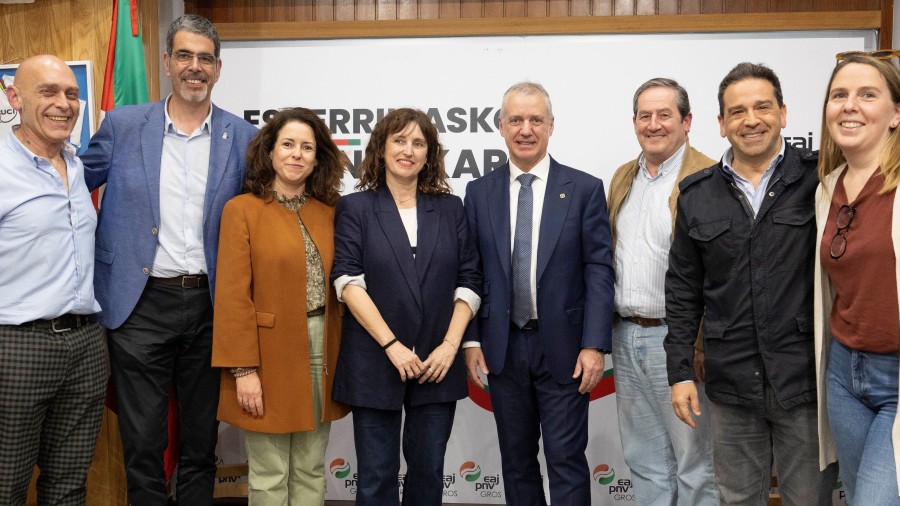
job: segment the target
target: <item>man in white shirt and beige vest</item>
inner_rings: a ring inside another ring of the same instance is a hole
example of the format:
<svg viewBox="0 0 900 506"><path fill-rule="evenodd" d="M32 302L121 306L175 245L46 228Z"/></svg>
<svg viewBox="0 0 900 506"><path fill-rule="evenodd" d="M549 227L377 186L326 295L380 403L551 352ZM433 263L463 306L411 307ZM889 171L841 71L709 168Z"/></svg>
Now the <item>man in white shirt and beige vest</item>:
<svg viewBox="0 0 900 506"><path fill-rule="evenodd" d="M687 138L692 120L687 92L674 79L654 78L641 85L634 94L633 104L635 133L642 150L640 156L616 169L610 186L609 211L614 247L614 264L616 272L615 301L616 315L613 331L613 355L620 434L626 463L631 469L636 503L641 506L674 504L696 506L718 505L707 419L701 420L696 431L683 423L673 414L663 341L666 335L664 282L679 190L678 183L687 176L716 162L690 146ZM702 364L702 351L698 348L695 363Z"/></svg>

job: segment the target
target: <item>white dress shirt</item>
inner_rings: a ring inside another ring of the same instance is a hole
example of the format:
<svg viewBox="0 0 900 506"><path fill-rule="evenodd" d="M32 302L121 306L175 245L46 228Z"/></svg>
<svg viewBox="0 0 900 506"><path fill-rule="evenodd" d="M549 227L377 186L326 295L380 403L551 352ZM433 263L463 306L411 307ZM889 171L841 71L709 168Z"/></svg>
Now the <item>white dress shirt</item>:
<svg viewBox="0 0 900 506"><path fill-rule="evenodd" d="M532 306L531 316L532 320L538 318L537 311L536 275L537 253L543 204L548 180L550 164L550 158L548 153L528 172L536 177L532 182L533 201L531 254L530 271L530 282ZM514 246L518 203L518 197L521 184L517 179L524 172L510 160L510 180L509 185L510 199L510 244ZM462 342L462 348L481 347L481 342L473 340ZM512 263L512 249L509 256Z"/></svg>
<svg viewBox="0 0 900 506"><path fill-rule="evenodd" d="M531 319L538 318L537 309L536 274L537 254L541 217L550 165L550 155L546 155L528 172L536 177L532 182L533 201L531 255L530 270L530 281L532 308ZM518 204L518 196L522 184L516 179L524 172L510 161L510 245L514 244ZM512 251L510 251L510 258L512 261Z"/></svg>
<svg viewBox="0 0 900 506"><path fill-rule="evenodd" d="M211 144L211 111L200 127L191 133L182 132L176 128L167 111L167 100L165 116L165 128L160 169L160 207L159 242L151 273L154 277L174 277L183 275L208 273L204 252L203 237L204 206L208 175Z"/></svg>
<svg viewBox="0 0 900 506"><path fill-rule="evenodd" d="M618 214L616 226L617 232L614 263L616 272L615 293L615 311L624 317L635 316L649 318L665 318L665 296L664 283L672 237L672 217L669 201L683 160L685 148L684 144L672 156L660 165L656 177L651 177L642 154L639 163L639 169L633 180L629 193Z"/></svg>

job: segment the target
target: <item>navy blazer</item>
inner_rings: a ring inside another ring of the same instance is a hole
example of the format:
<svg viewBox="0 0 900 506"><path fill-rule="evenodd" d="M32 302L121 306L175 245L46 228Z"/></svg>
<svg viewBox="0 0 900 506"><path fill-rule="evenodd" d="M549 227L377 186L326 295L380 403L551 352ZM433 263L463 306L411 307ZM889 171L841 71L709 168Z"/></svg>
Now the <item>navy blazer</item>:
<svg viewBox="0 0 900 506"><path fill-rule="evenodd" d="M337 205L335 219L335 260L331 275L332 281L343 275L364 275L368 294L397 338L424 360L444 339L453 313L455 288L465 286L480 295L481 280L476 249L471 238L461 200L454 195L417 195L417 248L414 256L396 205L387 187L383 185L375 190L359 192L343 197ZM359 323L350 311L346 311L343 320L341 348L335 372L333 398L350 405L381 409L400 409L408 392L412 405L459 400L468 394L462 354L458 355L442 382L418 384L417 380L401 381L400 375L378 343Z"/></svg>
<svg viewBox="0 0 900 506"><path fill-rule="evenodd" d="M612 321L614 308L614 275L611 256L612 247L603 182L595 177L558 163L552 157L540 222L536 269L537 313L547 366L557 383L570 383L581 348L610 350ZM467 185L465 207L472 233L481 256L484 279L482 302L477 324L467 327L466 341L480 341L488 368L492 374L499 374L504 366L509 335L512 300L510 208L510 169L508 163Z"/></svg>
<svg viewBox="0 0 900 506"><path fill-rule="evenodd" d="M102 309L98 319L103 326L113 329L119 327L133 311L144 289L158 246L157 230L160 226L160 170L165 118L164 101L117 108L108 112L97 133L91 138L87 151L82 155L87 185L92 191L106 182L96 235L95 262L95 294ZM211 148L203 218L204 253L208 269L211 296L214 291L215 271L221 213L225 203L240 192L243 184L246 147L258 130L244 120L212 105L211 128Z"/></svg>

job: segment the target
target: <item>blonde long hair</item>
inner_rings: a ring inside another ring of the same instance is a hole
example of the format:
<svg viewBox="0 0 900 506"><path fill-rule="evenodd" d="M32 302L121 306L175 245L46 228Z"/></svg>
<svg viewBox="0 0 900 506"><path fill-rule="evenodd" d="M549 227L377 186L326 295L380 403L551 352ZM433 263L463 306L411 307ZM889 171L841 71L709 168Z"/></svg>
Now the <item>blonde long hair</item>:
<svg viewBox="0 0 900 506"><path fill-rule="evenodd" d="M866 55L852 55L838 63L833 72L829 81L823 106L820 149L818 166L819 180L824 184L827 176L846 161L844 154L834 141L828 129L825 114L833 81L838 72L850 63L864 64L874 67L885 80L894 105L900 103L900 69L888 60L879 59ZM886 182L879 193L883 194L892 191L900 185L900 133L897 128L890 128L890 133L882 152L880 162L880 167Z"/></svg>

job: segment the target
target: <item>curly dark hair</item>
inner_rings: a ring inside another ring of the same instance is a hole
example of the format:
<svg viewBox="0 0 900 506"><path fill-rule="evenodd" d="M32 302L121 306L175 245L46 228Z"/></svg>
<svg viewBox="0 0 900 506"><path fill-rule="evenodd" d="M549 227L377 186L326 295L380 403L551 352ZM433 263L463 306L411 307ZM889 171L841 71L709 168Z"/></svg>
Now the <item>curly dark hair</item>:
<svg viewBox="0 0 900 506"><path fill-rule="evenodd" d="M305 191L312 197L333 207L339 199L343 173L350 165L349 158L333 142L329 128L321 118L307 108L298 107L282 109L266 123L249 144L246 155L247 169L243 191L264 199L272 198L272 186L275 176L271 155L281 129L290 122L300 122L310 127L314 134L316 145L315 166L305 183Z"/></svg>
<svg viewBox="0 0 900 506"><path fill-rule="evenodd" d="M355 188L359 190L374 189L385 183L386 167L384 157L385 149L389 136L404 131L410 123L415 123L421 130L427 143L426 163L418 175L418 190L426 194L445 194L451 192L444 165L444 150L439 140L437 130L425 113L417 109L401 108L390 112L376 123L365 150L365 156L358 169L359 180Z"/></svg>

